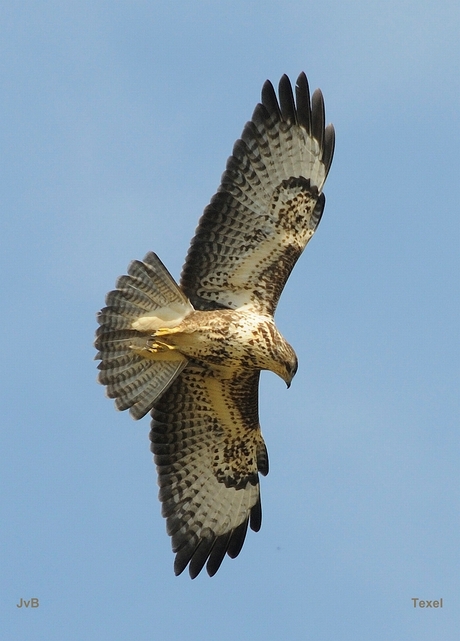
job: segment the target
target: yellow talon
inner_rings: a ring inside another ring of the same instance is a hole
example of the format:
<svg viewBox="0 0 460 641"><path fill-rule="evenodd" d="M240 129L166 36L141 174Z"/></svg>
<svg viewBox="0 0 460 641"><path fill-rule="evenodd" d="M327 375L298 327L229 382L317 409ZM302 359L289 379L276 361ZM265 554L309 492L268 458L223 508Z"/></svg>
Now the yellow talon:
<svg viewBox="0 0 460 641"><path fill-rule="evenodd" d="M164 336L182 331L177 327L172 327L174 328L160 328L156 330L155 331L155 336Z"/></svg>
<svg viewBox="0 0 460 641"><path fill-rule="evenodd" d="M156 341L152 344L151 349L155 351L159 351L176 350L176 346L170 345L161 341Z"/></svg>

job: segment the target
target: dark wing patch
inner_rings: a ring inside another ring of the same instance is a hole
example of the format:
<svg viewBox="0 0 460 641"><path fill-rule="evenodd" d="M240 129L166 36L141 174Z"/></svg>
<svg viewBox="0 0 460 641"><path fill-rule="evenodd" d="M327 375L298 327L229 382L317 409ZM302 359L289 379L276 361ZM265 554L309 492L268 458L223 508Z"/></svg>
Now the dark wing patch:
<svg viewBox="0 0 460 641"><path fill-rule="evenodd" d="M196 308L204 310L222 307L235 308L248 304L263 312L273 313L288 277L296 261L317 228L324 206L324 197L321 193L333 156L334 132L332 124L325 128L324 103L321 92L316 90L311 101L306 76L302 73L297 80L295 101L289 79L283 75L279 85L279 103L272 85L267 80L262 90L262 102L256 106L252 119L244 128L241 139L236 142L218 191L205 210L191 244L181 277L182 289Z"/></svg>
<svg viewBox="0 0 460 641"><path fill-rule="evenodd" d="M175 573L179 574L189 565L190 576L194 578L207 562L207 571L212 576L218 569L226 553L232 557L237 556L242 548L248 525L257 532L261 525L261 511L258 472L268 473L268 458L258 422L258 372L240 373L235 378L222 380L210 371L190 362L181 375L155 404L150 437L157 467L163 516L167 519L167 530L172 539L173 550L176 554Z"/></svg>

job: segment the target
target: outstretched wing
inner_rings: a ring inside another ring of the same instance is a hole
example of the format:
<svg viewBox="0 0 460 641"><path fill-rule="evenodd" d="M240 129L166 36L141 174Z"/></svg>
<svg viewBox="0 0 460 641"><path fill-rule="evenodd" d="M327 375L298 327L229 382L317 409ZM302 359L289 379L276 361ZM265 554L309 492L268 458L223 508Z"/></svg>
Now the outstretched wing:
<svg viewBox="0 0 460 641"><path fill-rule="evenodd" d="M324 102L320 91L316 89L311 101L306 76L302 73L297 80L295 101L288 76L283 76L279 84L279 104L272 84L268 80L262 90L262 103L257 105L251 121L246 124L241 139L237 140L217 192L203 213L188 253L181 277L181 287L196 309L235 308L248 304L263 312L273 314L282 290L295 263L319 224L325 201L322 188L331 164L334 146L334 130L332 124L325 128Z"/></svg>
<svg viewBox="0 0 460 641"><path fill-rule="evenodd" d="M154 405L150 437L158 472L163 515L167 520L167 530L172 539L173 550L176 554L174 569L178 575L189 565L190 576L194 579L206 563L209 576L216 573L226 553L233 558L238 555L243 544L248 526L257 532L261 525L261 508L258 473L266 474L268 470L268 458L258 421L258 390L259 372L239 372L234 378L220 379L215 373L190 361L180 376Z"/></svg>

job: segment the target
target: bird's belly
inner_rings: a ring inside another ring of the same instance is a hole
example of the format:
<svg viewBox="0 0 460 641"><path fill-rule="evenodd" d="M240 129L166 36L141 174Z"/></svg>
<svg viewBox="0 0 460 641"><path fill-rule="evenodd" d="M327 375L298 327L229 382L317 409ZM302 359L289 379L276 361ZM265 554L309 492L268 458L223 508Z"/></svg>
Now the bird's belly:
<svg viewBox="0 0 460 641"><path fill-rule="evenodd" d="M270 333L268 326L271 320L256 314L229 310L219 310L211 312L203 312L197 311L190 314L167 338L168 343L172 344L185 356L214 365L232 369L239 367L254 369L260 369L265 368L267 338Z"/></svg>

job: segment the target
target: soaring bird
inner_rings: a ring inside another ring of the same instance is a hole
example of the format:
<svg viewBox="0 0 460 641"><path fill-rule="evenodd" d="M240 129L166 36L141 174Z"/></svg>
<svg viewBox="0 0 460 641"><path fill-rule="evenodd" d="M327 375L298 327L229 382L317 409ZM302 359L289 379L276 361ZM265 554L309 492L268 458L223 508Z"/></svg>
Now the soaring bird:
<svg viewBox="0 0 460 641"><path fill-rule="evenodd" d="M174 571L179 575L188 565L190 577L195 578L205 565L209 576L216 574L226 553L234 559L242 548L248 527L257 532L261 526L259 474L268 474L268 457L258 418L258 388L261 369L277 373L289 387L297 369L297 355L275 326L274 312L291 270L317 228L326 202L322 190L332 161L335 135L333 125L325 126L324 100L319 89L311 97L305 73L299 74L294 94L286 74L280 79L278 96L269 80L263 85L261 98L226 164L219 188L204 211L190 246L178 286L158 257L150 251L142 261L134 260L106 298L106 306L99 312L96 339L99 379L119 410L128 410L136 420L151 412L151 446L158 472L159 496L175 556Z"/></svg>

